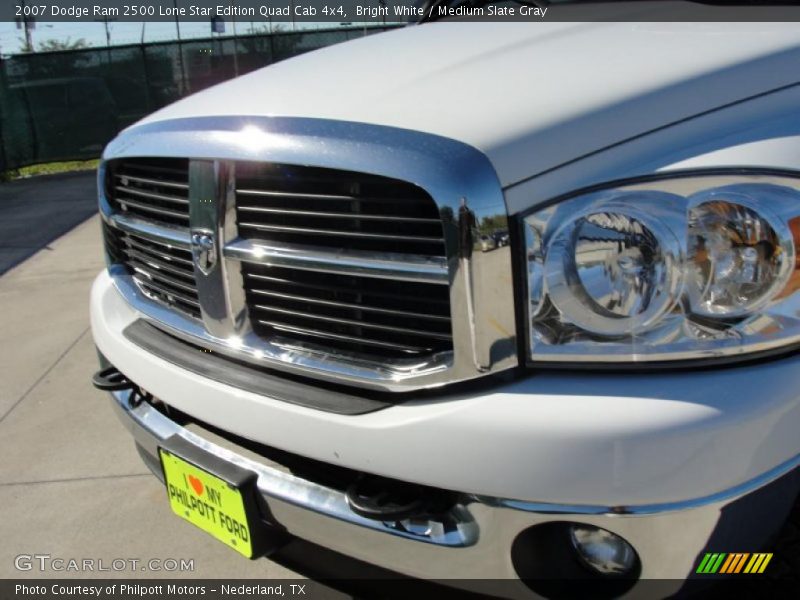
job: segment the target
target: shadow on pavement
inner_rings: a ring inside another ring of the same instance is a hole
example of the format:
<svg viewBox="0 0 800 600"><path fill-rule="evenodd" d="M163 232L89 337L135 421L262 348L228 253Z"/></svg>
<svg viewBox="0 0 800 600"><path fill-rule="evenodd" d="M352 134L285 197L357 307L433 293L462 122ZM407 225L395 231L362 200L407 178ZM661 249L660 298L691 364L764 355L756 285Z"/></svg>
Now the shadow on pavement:
<svg viewBox="0 0 800 600"><path fill-rule="evenodd" d="M96 177L94 170L22 179L0 184L0 274L4 273L97 212Z"/></svg>

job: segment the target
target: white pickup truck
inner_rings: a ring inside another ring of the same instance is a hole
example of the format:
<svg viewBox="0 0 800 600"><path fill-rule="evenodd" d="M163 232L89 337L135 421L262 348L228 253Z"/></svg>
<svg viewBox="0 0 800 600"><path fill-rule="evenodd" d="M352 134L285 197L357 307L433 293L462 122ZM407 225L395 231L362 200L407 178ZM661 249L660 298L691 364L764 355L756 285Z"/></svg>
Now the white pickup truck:
<svg viewBox="0 0 800 600"><path fill-rule="evenodd" d="M248 557L260 556L297 537L395 573L465 585L467 578L516 581L515 593L545 593L548 578L611 581L619 594L634 590L645 580L703 578L705 554L767 553L800 490L800 32L795 24L568 23L494 24L446 20L359 39L282 62L179 101L123 131L106 149L97 179L108 267L96 278L91 295L91 328L105 368L94 379L110 392L147 465L164 481L173 511Z"/></svg>

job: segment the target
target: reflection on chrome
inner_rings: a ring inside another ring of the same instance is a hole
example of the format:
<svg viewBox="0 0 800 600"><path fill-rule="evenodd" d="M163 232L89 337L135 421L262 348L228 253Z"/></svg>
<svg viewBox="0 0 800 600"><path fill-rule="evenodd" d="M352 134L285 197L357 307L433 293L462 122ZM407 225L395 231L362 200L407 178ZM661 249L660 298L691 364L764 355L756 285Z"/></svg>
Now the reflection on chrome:
<svg viewBox="0 0 800 600"><path fill-rule="evenodd" d="M575 228L574 255L575 268L580 282L588 296L602 308L616 315L627 317L636 315L647 309L658 289L664 285L665 271L658 240L648 228L633 217L611 213L595 213L584 218Z"/></svg>
<svg viewBox="0 0 800 600"><path fill-rule="evenodd" d="M589 333L609 336L635 334L649 328L676 304L681 285L680 268L683 256L678 241L668 223L676 218L666 213L676 213L672 198L664 199L659 196L650 196L641 199L636 208L620 206L618 202L599 201L586 210L575 213L548 240L547 256L544 261L544 282L553 306L572 324Z"/></svg>
<svg viewBox="0 0 800 600"><path fill-rule="evenodd" d="M107 146L101 165L100 208L106 223L113 228L130 228L155 240L190 247L191 232L198 228L214 233L216 261L205 274L196 272L201 319L193 319L135 285L124 268L111 261L109 270L123 296L154 324L191 343L259 365L286 370L311 377L389 391L406 391L434 387L512 368L518 364L515 331L509 230L503 193L493 168L484 154L457 141L427 134L371 125L312 119L272 117L202 117L144 124L130 128ZM432 198L441 219L445 252L438 256L347 251L332 242L330 248L269 244L242 237L236 217L236 172L239 161L256 162L353 172L414 183ZM292 269L307 272L440 285L449 299L452 328L452 349L413 358L378 357L364 352L332 350L323 343L301 342L285 332L264 339L254 334L249 306L244 297L243 265L257 264L259 269ZM109 161L146 157L189 157L190 228L169 227L163 222L134 220L116 211L104 195L102 181ZM466 219L468 235L462 235L461 219Z"/></svg>

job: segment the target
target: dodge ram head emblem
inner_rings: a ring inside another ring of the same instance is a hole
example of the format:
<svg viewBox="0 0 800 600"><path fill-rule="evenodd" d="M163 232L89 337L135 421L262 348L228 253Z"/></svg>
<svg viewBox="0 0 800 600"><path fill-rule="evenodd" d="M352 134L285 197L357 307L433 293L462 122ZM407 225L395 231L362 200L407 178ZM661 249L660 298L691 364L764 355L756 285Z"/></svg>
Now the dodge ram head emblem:
<svg viewBox="0 0 800 600"><path fill-rule="evenodd" d="M212 232L199 231L192 233L191 239L192 253L194 263L201 272L206 275L210 273L216 262L216 245Z"/></svg>

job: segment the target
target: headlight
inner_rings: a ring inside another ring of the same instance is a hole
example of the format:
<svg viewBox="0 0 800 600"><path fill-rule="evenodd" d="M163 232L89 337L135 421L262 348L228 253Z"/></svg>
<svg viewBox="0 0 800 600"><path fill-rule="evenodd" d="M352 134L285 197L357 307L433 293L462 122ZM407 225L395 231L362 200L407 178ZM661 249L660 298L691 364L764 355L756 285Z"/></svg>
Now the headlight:
<svg viewBox="0 0 800 600"><path fill-rule="evenodd" d="M530 214L524 220L528 291L528 320L531 358L535 361L578 361L585 362L662 361L716 357L765 351L800 342L800 266L796 261L796 246L800 237L800 179L755 175L709 175L656 180L597 191L567 199Z"/></svg>

